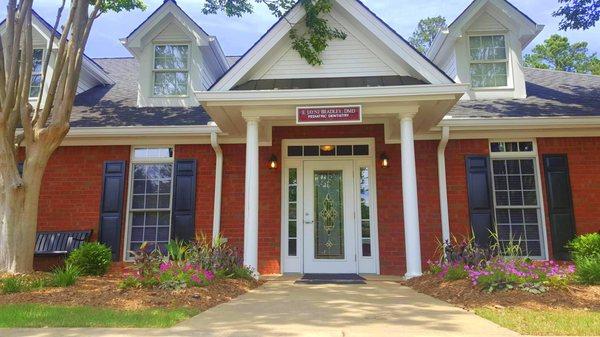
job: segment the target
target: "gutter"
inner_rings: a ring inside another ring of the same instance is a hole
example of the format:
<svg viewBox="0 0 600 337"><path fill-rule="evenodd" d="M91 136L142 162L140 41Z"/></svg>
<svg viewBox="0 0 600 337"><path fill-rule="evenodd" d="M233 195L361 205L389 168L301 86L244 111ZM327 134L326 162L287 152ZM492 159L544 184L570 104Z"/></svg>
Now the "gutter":
<svg viewBox="0 0 600 337"><path fill-rule="evenodd" d="M438 168L439 190L440 206L441 222L443 243L450 242L450 232L449 217L448 204L447 187L446 174L445 151L449 139L450 129L447 125L442 128L442 133L440 142L438 146L437 157L438 155Z"/></svg>
<svg viewBox="0 0 600 337"><path fill-rule="evenodd" d="M222 187L223 167L223 155L221 147L218 143L218 139L217 132L213 131L210 136L211 138L211 144L215 153L216 157L215 178L214 197L213 216L213 220L212 241L214 246L218 241L220 236L221 214Z"/></svg>

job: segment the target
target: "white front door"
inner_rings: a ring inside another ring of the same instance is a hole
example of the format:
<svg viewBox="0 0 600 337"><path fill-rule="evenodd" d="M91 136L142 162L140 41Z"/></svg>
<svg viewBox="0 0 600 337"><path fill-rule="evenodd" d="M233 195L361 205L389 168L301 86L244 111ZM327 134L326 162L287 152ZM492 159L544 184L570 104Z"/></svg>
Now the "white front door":
<svg viewBox="0 0 600 337"><path fill-rule="evenodd" d="M352 161L304 161L304 182L303 210L304 230L304 273L358 273L358 266L356 252L356 245L354 185L354 166Z"/></svg>

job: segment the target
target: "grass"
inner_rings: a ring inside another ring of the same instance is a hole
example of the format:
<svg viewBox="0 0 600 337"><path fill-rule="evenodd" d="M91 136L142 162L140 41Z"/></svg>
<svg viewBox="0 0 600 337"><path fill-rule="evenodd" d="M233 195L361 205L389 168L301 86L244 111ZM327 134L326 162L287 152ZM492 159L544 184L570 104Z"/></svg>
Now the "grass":
<svg viewBox="0 0 600 337"><path fill-rule="evenodd" d="M170 327L199 313L191 309L149 309L128 311L104 308L56 306L28 303L30 304L9 304L0 306L0 328L30 328L53 327L104 327L137 328L165 328Z"/></svg>
<svg viewBox="0 0 600 337"><path fill-rule="evenodd" d="M592 336L600 335L600 312L589 311L577 309L567 309L547 310L543 311L521 308L508 308L502 309L480 308L475 310L476 314L494 322L504 327L522 334L531 335Z"/></svg>

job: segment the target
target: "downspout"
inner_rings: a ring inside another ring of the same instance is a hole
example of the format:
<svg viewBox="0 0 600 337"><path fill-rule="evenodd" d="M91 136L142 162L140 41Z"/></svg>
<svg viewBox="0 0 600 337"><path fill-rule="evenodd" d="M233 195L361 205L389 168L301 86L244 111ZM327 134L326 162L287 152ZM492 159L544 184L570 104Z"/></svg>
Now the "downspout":
<svg viewBox="0 0 600 337"><path fill-rule="evenodd" d="M214 197L213 216L213 220L212 241L214 245L216 243L220 235L221 213L222 186L223 168L223 155L222 150L218 142L217 132L216 130L211 132L211 144L215 153L216 157L215 176Z"/></svg>
<svg viewBox="0 0 600 337"><path fill-rule="evenodd" d="M438 170L439 188L440 210L441 216L442 238L444 243L450 241L450 234L449 217L448 204L447 187L446 174L445 151L449 138L450 128L445 125L442 129L442 133L440 142L438 146Z"/></svg>

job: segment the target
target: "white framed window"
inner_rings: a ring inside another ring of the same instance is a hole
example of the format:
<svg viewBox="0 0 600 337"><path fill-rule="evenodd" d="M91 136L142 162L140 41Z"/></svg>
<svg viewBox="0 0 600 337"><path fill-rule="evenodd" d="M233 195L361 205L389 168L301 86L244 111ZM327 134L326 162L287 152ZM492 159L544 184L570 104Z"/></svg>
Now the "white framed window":
<svg viewBox="0 0 600 337"><path fill-rule="evenodd" d="M189 68L189 46L184 44L156 44L154 48L153 75L153 95L165 97L174 96L188 96Z"/></svg>
<svg viewBox="0 0 600 337"><path fill-rule="evenodd" d="M41 88L42 77L43 65L44 50L40 48L34 48L32 58L32 70L30 87L29 96L30 99L37 99L39 95ZM20 54L19 57L20 60Z"/></svg>
<svg viewBox="0 0 600 337"><path fill-rule="evenodd" d="M524 141L490 141L491 165L491 173L493 190L495 225L499 243L502 248L509 244L519 244L523 255L535 258L543 258L547 257L544 226L543 203L541 193L541 183L535 142L531 140Z"/></svg>
<svg viewBox="0 0 600 337"><path fill-rule="evenodd" d="M287 201L288 205L287 209L288 213L288 246L287 253L289 257L294 257L298 256L298 167L288 168L287 180L288 178L288 194L287 192L288 199Z"/></svg>
<svg viewBox="0 0 600 337"><path fill-rule="evenodd" d="M134 147L132 151L129 180L128 217L128 236L126 250L126 259L130 257L130 252L135 251L145 242L153 249L159 249L164 252L171 235L174 154L173 147Z"/></svg>
<svg viewBox="0 0 600 337"><path fill-rule="evenodd" d="M506 39L504 35L485 35L481 36L469 36L469 43L470 69L470 75L472 87L477 88L481 88L504 87L508 86L508 52L506 43Z"/></svg>

